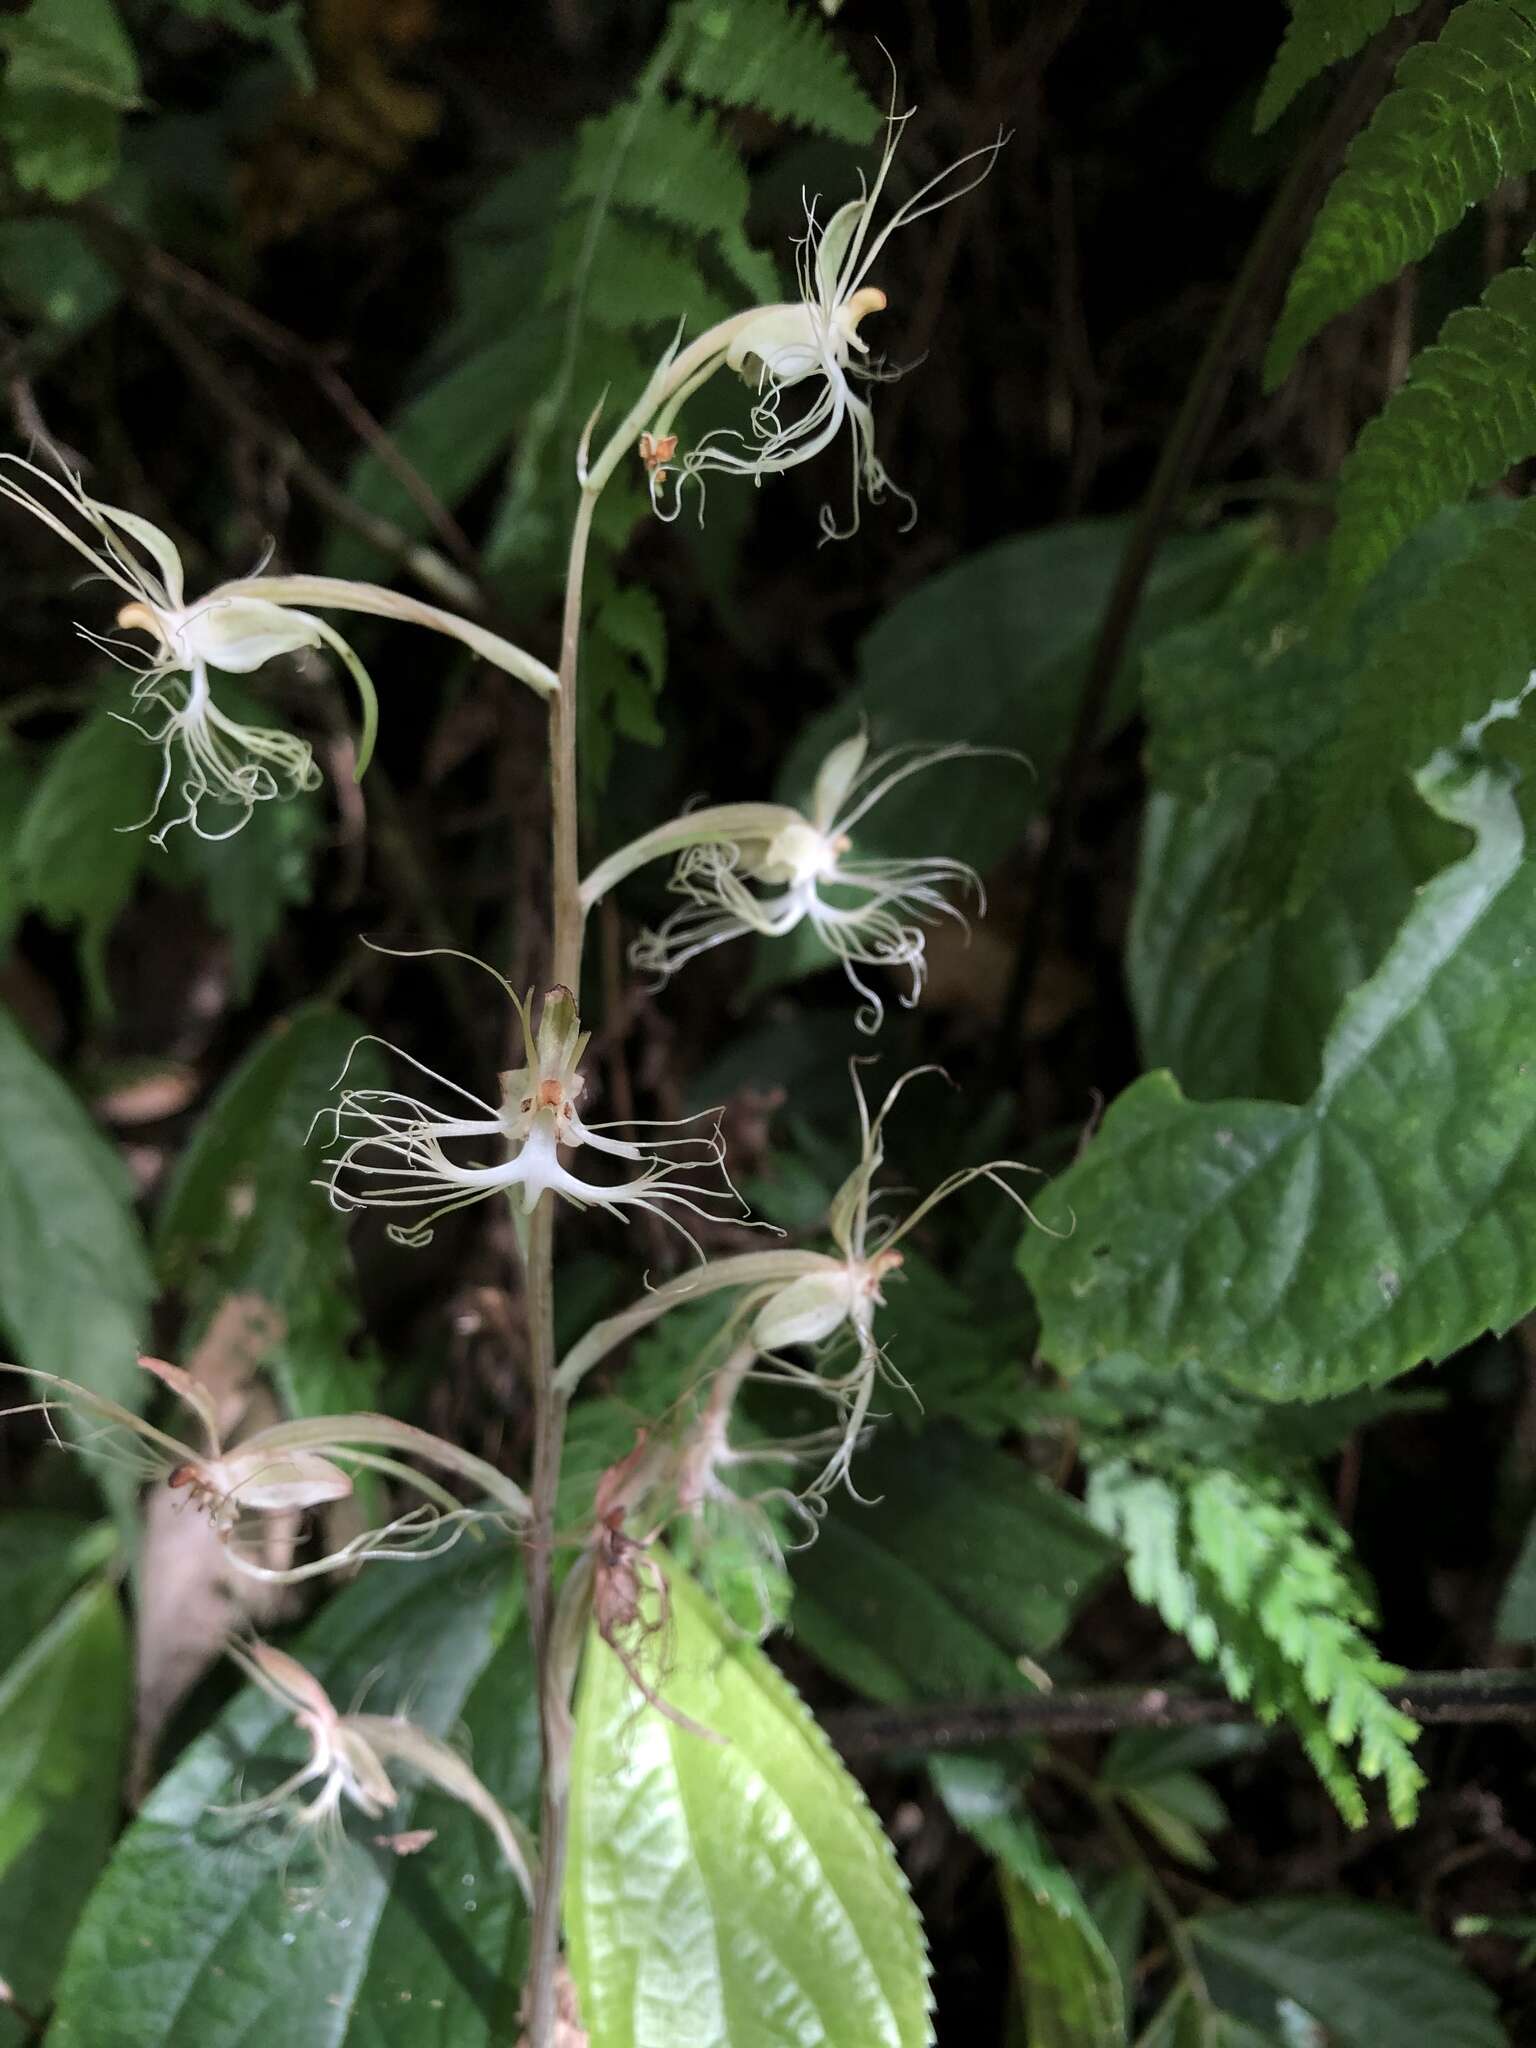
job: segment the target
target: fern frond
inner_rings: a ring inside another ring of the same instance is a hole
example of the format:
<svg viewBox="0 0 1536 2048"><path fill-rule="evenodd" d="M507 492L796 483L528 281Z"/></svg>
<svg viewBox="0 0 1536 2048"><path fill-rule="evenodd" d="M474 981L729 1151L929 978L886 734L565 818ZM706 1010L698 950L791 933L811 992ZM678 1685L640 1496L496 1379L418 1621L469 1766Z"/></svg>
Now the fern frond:
<svg viewBox="0 0 1536 2048"><path fill-rule="evenodd" d="M1267 130L1305 85L1324 70L1356 54L1394 17L1410 11L1419 0L1291 0L1292 18L1259 98L1253 123L1256 134Z"/></svg>
<svg viewBox="0 0 1536 2048"><path fill-rule="evenodd" d="M709 113L684 101L655 97L638 109L631 103L582 124L565 200L590 204L609 198L616 207L649 215L667 225L713 241L721 257L753 300L773 300L779 292L771 261L747 244L744 225L751 194L742 159Z"/></svg>
<svg viewBox="0 0 1536 2048"><path fill-rule="evenodd" d="M682 69L683 86L701 98L727 105L755 108L774 117L858 145L872 139L880 117L821 18L788 0L693 0L688 10L689 42Z"/></svg>
<svg viewBox="0 0 1536 2048"><path fill-rule="evenodd" d="M1451 314L1437 341L1414 357L1405 384L1363 430L1342 471L1337 524L1330 547L1330 583L1336 597L1363 587L1398 546L1439 508L1495 482L1536 451L1536 266L1528 253L1526 261L1494 278L1478 303Z"/></svg>
<svg viewBox="0 0 1536 2048"><path fill-rule="evenodd" d="M1201 1661L1215 1664L1234 1698L1251 1702L1261 1721L1285 1720L1296 1730L1320 1778L1350 1825L1362 1825L1366 1810L1354 1774L1384 1781L1391 1813L1400 1826L1411 1822L1423 1779L1411 1755L1418 1728L1381 1691L1402 1673L1379 1657L1363 1631L1375 1620L1369 1596L1349 1563L1345 1540L1323 1503L1292 1478L1225 1468L1148 1470L1123 1454L1092 1463L1085 1501L1092 1519L1126 1547L1130 1588L1188 1642ZM1353 1771L1345 1751L1357 1749Z"/></svg>
<svg viewBox="0 0 1536 2048"><path fill-rule="evenodd" d="M1352 687L1343 723L1314 768L1310 765L1307 819L1287 888L1286 909L1293 914L1310 898L1340 837L1362 812L1376 807L1392 784L1423 766L1438 749L1458 744L1466 727L1484 716L1495 703L1519 698L1530 675L1536 639L1536 499L1486 507L1489 528L1469 553L1446 568L1423 596L1404 610L1395 628L1374 641Z"/></svg>
<svg viewBox="0 0 1536 2048"><path fill-rule="evenodd" d="M661 325L670 330L681 317L692 334L724 318L733 309L701 278L698 263L687 247L658 229L614 213L602 223L586 311L592 324L622 333ZM553 305L566 301L578 284L589 231L589 219L579 212L564 216L556 225L543 284L544 304Z"/></svg>
<svg viewBox="0 0 1536 2048"><path fill-rule="evenodd" d="M1409 49L1398 66L1394 86L1351 149L1309 235L1266 357L1265 380L1273 388L1301 348L1327 322L1425 253L1470 207L1505 179L1536 167L1536 0L1462 0L1436 42Z"/></svg>

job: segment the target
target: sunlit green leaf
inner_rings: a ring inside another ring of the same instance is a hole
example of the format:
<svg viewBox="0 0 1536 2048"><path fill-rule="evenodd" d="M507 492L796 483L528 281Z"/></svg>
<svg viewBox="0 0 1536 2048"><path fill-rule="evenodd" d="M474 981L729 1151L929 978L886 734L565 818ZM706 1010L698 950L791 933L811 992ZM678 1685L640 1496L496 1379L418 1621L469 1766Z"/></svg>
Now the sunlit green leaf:
<svg viewBox="0 0 1536 2048"><path fill-rule="evenodd" d="M737 1638L684 1574L674 1570L659 1686L672 1705L724 1739L710 1742L647 1708L614 1652L594 1639L583 1665L572 1772L571 1858L566 1897L567 1947L592 2048L777 2048L787 2040L812 2040L831 2048L917 2048L931 2040L923 1936L892 1851L855 1785L786 1681L752 1644Z"/></svg>

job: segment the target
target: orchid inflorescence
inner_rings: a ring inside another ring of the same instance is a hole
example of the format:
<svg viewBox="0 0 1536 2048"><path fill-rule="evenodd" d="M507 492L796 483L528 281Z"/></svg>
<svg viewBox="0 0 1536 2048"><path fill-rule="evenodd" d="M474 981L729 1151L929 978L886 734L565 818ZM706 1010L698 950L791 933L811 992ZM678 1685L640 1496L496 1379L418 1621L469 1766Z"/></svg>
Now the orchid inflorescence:
<svg viewBox="0 0 1536 2048"><path fill-rule="evenodd" d="M556 957L567 976L536 999L484 964L513 1009L523 1056L489 1100L408 1052L385 1048L422 1079L400 1087L350 1086L351 1054L315 1124L328 1142L321 1184L341 1211L384 1210L396 1244L424 1245L445 1215L499 1194L519 1213L519 1245L550 1244L548 1196L628 1222L641 1213L681 1232L700 1263L594 1327L540 1383L542 1428L593 1366L671 1309L725 1294L729 1311L670 1418L604 1472L540 1654L543 1730L552 1755L590 1621L625 1666L643 1699L706 1738L712 1736L670 1708L641 1668L641 1653L666 1630L667 1578L651 1547L680 1521L705 1534L729 1521L767 1566L781 1567L786 1516L812 1534L830 1491L849 1477L881 1381L905 1386L876 1329L906 1238L951 1193L986 1179L1030 1215L1010 1177L1032 1170L1005 1158L953 1172L899 1221L875 1218L887 1115L920 1067L898 1080L872 1115L854 1068L861 1155L829 1207L830 1251L785 1247L710 1258L698 1238L749 1215L727 1176L719 1116L594 1122L578 993L581 919L646 862L669 857L677 909L632 944L631 964L659 984L700 955L746 933L776 940L807 926L852 983L865 1032L883 1019L875 973L896 972L909 1008L925 987L927 928L985 900L978 874L948 856L859 852L869 814L898 786L940 764L1006 751L952 742L874 752L863 729L827 753L805 807L751 801L691 810L635 838L577 882L572 721L565 717L564 787L557 772ZM214 696L213 677L254 673L278 656L328 649L351 673L363 704L356 773L368 766L378 717L374 686L353 649L319 613L337 609L417 624L450 637L549 699L574 680L579 604L571 603L561 674L479 625L380 587L328 577L255 573L188 600L180 550L158 525L88 494L79 478L4 455L0 495L52 530L122 595L114 634L85 637L136 672L124 718L164 753L152 814L157 842L182 822L203 838L227 838L262 804L318 785L309 743L280 729L241 724ZM206 1519L237 1573L287 1585L369 1562L431 1557L483 1526L517 1530L548 1557L551 1517L492 1465L428 1432L368 1413L285 1420L225 1444L214 1399L191 1371L147 1357L138 1362L197 1418L190 1444L90 1388L38 1370L36 1411L66 1419L75 1445L172 1491ZM675 518L682 486L715 473L761 479L811 460L849 430L855 527L861 500L899 495L875 451L873 415L853 382L888 376L860 329L887 301L870 276L894 231L971 189L989 170L1002 141L960 159L877 226L875 217L906 119L893 112L875 180L821 225L812 201L797 250L798 302L751 307L668 353L595 463L579 449L584 518L620 459L638 453L658 512ZM230 1652L249 1680L287 1710L311 1747L304 1764L273 1792L227 1811L241 1816L290 1811L296 1828L333 1834L345 1806L379 1821L398 1804L391 1769L404 1765L478 1814L529 1891L534 1860L518 1829L458 1754L404 1717L339 1712L312 1673L281 1649L253 1640ZM786 1379L829 1398L831 1426L788 1442L733 1438L737 1394L752 1378ZM747 432L714 433L683 449L679 413L718 369L739 373L755 393ZM347 1534L333 1513L365 1475L398 1489L407 1504L377 1527ZM823 539L844 531L823 507ZM466 1505L436 1474L475 1492Z"/></svg>

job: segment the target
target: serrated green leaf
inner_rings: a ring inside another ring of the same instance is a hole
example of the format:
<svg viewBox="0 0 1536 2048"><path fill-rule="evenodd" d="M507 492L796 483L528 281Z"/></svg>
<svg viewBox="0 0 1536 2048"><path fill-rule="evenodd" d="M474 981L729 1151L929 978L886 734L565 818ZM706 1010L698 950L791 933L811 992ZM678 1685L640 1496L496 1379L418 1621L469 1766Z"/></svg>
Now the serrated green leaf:
<svg viewBox="0 0 1536 2048"><path fill-rule="evenodd" d="M26 190L42 192L63 203L75 202L111 178L117 169L122 112L139 105L139 67L112 0L34 0L24 13L0 18L0 46L8 55L0 95L0 135L9 146L16 181Z"/></svg>
<svg viewBox="0 0 1536 2048"><path fill-rule="evenodd" d="M78 928L81 962L96 1009L108 1008L104 955L105 942L113 920L131 894L149 848L146 834L130 828L142 823L151 806L159 769L159 757L134 730L102 708L89 716L51 753L20 823L13 857L24 902L54 923Z"/></svg>
<svg viewBox="0 0 1536 2048"><path fill-rule="evenodd" d="M1305 919L1270 914L1254 922L1248 863L1257 809L1231 778L1204 804L1154 792L1145 811L1136 895L1127 944L1127 973L1145 1067L1171 1069L1188 1095L1202 1100L1247 1093L1294 1102L1306 1101L1318 1085L1322 1044L1342 999L1376 967L1424 881L1454 858L1465 842L1407 790L1388 792L1380 808L1359 810L1334 844L1333 856Z"/></svg>
<svg viewBox="0 0 1536 2048"><path fill-rule="evenodd" d="M153 1286L125 1170L67 1085L34 1050L10 1014L0 1009L0 1122L7 1139L0 1151L0 1321L21 1364L63 1375L130 1406L139 1406L137 1357Z"/></svg>
<svg viewBox="0 0 1536 2048"><path fill-rule="evenodd" d="M426 1794L402 1771L399 1803L378 1823L353 1817L329 1867L281 1825L223 1820L209 1809L265 1792L294 1768L306 1745L278 1704L248 1687L161 1781L122 1840L69 1948L51 2033L56 2048L242 2048L256 2035L293 2048L371 2048L382 2041L490 2048L497 2009L507 2000L497 1981L522 1898L487 1831L444 1797ZM506 1545L463 1545L449 1556L363 1574L310 1624L292 1649L345 1708L366 1685L369 1712L405 1709L416 1724L445 1737L463 1723L478 1776L506 1806L528 1811L536 1773L534 1691L512 1553ZM372 1837L425 1825L437 1834L417 1855L396 1858Z"/></svg>
<svg viewBox="0 0 1536 2048"><path fill-rule="evenodd" d="M791 749L778 783L782 801L804 802L825 754L867 720L875 746L959 741L1020 751L1029 766L1007 760L952 761L909 779L885 798L859 827L860 853L946 854L985 869L1016 843L1049 790L1074 715L1085 667L1129 530L1125 520L1074 521L998 543L949 566L898 600L865 637L859 652L859 682L837 705L812 721ZM1252 530L1235 521L1211 534L1173 538L1153 569L1107 725L1130 714L1142 652L1152 641L1205 610L1227 589L1252 545Z"/></svg>
<svg viewBox="0 0 1536 2048"><path fill-rule="evenodd" d="M1337 523L1329 544L1330 586L1335 603L1364 587L1404 540L1440 508L1496 482L1536 450L1536 262L1529 251L1525 262L1494 277L1477 304L1452 313L1435 342L1412 358L1406 380L1361 432L1340 473Z"/></svg>
<svg viewBox="0 0 1536 2048"><path fill-rule="evenodd" d="M121 1779L129 1721L131 1670L127 1637L117 1594L99 1583L80 1592L0 1679L0 1722L6 1733L0 1748L0 1973L22 2008L45 2011L71 1929L107 1855L118 1820Z"/></svg>
<svg viewBox="0 0 1536 2048"><path fill-rule="evenodd" d="M116 1545L117 1537L109 1523L87 1523L75 1517L43 1511L20 1511L0 1516L0 1582L6 1589L6 1600L0 1611L0 1677L49 1623L77 1584L108 1561Z"/></svg>
<svg viewBox="0 0 1536 2048"><path fill-rule="evenodd" d="M1019 1256L1042 1309L1045 1351L1064 1369L1132 1346L1163 1369L1188 1360L1271 1399L1309 1399L1383 1381L1517 1319L1536 1302L1536 1266L1529 1251L1536 1222L1536 1062L1530 1061L1521 964L1536 946L1536 879L1517 805L1499 774L1482 770L1424 786L1442 816L1477 833L1474 851L1426 885L1376 974L1346 1001L1326 1042L1319 1090L1300 1108L1252 1100L1190 1105L1168 1075L1147 1075L1117 1101L1085 1155L1039 1202L1039 1214L1073 1233L1062 1239L1031 1231Z"/></svg>
<svg viewBox="0 0 1536 2048"><path fill-rule="evenodd" d="M356 1024L340 1010L313 1004L294 1013L268 1032L216 1094L171 1178L156 1230L156 1253L167 1284L189 1290L204 1311L230 1292L252 1291L280 1310L287 1330L270 1363L289 1408L300 1415L369 1407L377 1377L372 1359L351 1356L349 1342L357 1322L344 1217L334 1211L316 1179L323 1176L323 1144L313 1143L314 1118L328 1103L358 1035ZM350 1085L378 1085L383 1078L377 1049L362 1045L348 1070Z"/></svg>
<svg viewBox="0 0 1536 2048"><path fill-rule="evenodd" d="M874 134L880 117L824 23L806 7L793 6L789 0L693 0L687 11L690 35L681 72L685 87L705 100L756 108L777 118L854 143L866 143Z"/></svg>
<svg viewBox="0 0 1536 2048"><path fill-rule="evenodd" d="M702 276L696 257L681 240L659 228L613 213L604 222L586 305L587 318L595 325L623 332L653 328L674 331L680 318L691 335L724 319L733 309ZM542 289L546 306L565 300L580 282L587 254L588 216L568 213L556 227Z"/></svg>
<svg viewBox="0 0 1536 2048"><path fill-rule="evenodd" d="M1419 0L1290 0L1291 16L1282 45L1263 87L1254 117L1255 132L1268 129L1301 89L1321 72L1357 53L1394 17L1409 12Z"/></svg>
<svg viewBox="0 0 1536 2048"><path fill-rule="evenodd" d="M1432 2042L1435 2048L1506 2048L1507 2037L1498 2020L1496 1996L1463 1966L1453 1951L1407 1913L1346 1899L1289 1900L1201 1915L1188 1923L1192 1936L1204 1948L1267 1985L1276 2003L1290 1999L1323 2027L1337 2048L1384 2048L1385 2043Z"/></svg>
<svg viewBox="0 0 1536 2048"><path fill-rule="evenodd" d="M1422 255L1476 203L1504 181L1536 167L1536 26L1527 7L1508 0L1463 0L1452 12L1438 40L1406 51L1392 87L1363 133L1356 138L1312 228L1267 351L1264 376L1271 387L1282 377L1303 345L1331 319Z"/></svg>
<svg viewBox="0 0 1536 2048"><path fill-rule="evenodd" d="M1023 1809L1008 1769L990 1759L957 1756L932 1758L929 1770L952 1818L996 1857L1023 1999L1029 2048L1123 2048L1126 2038L1126 2011L1119 1968L1072 1875L1060 1864Z"/></svg>
<svg viewBox="0 0 1536 2048"><path fill-rule="evenodd" d="M572 1768L570 1865L565 1897L568 1954L592 2048L776 2048L787 2039L812 2039L828 2048L915 2048L932 2040L923 1935L892 1851L862 1796L793 1690L756 1647L736 1637L685 1574L673 1570L661 1692L675 1708L725 1738L717 1744L678 1727L644 1704L615 1653L594 1637L583 1663Z"/></svg>
<svg viewBox="0 0 1536 2048"><path fill-rule="evenodd" d="M1055 1648L1078 1610L1114 1568L1116 1551L1089 1525L1078 1506L1004 1453L980 1445L957 1429L940 1427L914 1438L886 1429L857 1460L854 1477L865 1500L832 1504L815 1542L794 1552L791 1561L796 1591L792 1625L803 1646L847 1682L879 1701L973 1697L1033 1687L1021 1665ZM904 1364L921 1387L917 1360Z"/></svg>

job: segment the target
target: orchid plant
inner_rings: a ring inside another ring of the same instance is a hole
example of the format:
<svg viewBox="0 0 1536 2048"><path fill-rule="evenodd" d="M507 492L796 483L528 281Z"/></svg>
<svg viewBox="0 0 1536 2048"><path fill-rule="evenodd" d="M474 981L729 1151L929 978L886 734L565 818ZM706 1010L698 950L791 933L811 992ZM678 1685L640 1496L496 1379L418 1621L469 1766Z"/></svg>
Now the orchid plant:
<svg viewBox="0 0 1536 2048"><path fill-rule="evenodd" d="M284 1421L226 1445L212 1403L190 1372L151 1358L140 1364L198 1420L190 1444L87 1388L38 1372L38 1406L88 1451L122 1461L207 1516L238 1573L282 1583L434 1552L492 1523L522 1535L542 1715L543 1807L536 1854L463 1761L407 1719L339 1713L318 1681L288 1653L259 1641L231 1649L244 1675L291 1714L309 1757L277 1791L232 1810L247 1817L293 1806L298 1826L333 1833L346 1806L378 1822L396 1805L392 1768L409 1767L484 1819L534 1901L525 2013L530 2048L550 2048L562 2003L561 1919L573 1681L591 1631L618 1652L637 1693L703 1741L712 1731L662 1700L668 1585L651 1547L678 1516L701 1524L724 1506L754 1515L761 1543L778 1543L766 1506L777 1501L811 1528L826 1491L851 1477L880 1381L905 1384L879 1339L878 1317L910 1236L941 1200L982 1179L1029 1212L1011 1178L1030 1169L1004 1158L954 1172L897 1222L875 1219L886 1118L913 1073L896 1082L873 1115L854 1074L861 1151L826 1218L832 1248L720 1252L720 1223L746 1217L728 1177L719 1117L640 1127L593 1120L580 998L584 923L643 864L671 856L679 909L633 942L632 965L658 982L737 935L778 941L805 924L848 975L865 1032L880 1025L886 975L909 1006L923 993L927 926L984 904L978 875L921 845L892 858L857 851L864 822L895 786L980 750L951 742L872 753L863 731L827 755L803 809L764 800L698 809L654 827L579 877L576 752L584 564L597 501L622 460L642 465L657 512L672 519L684 485L715 475L761 481L850 440L854 509L897 491L876 452L872 411L856 384L886 375L861 329L888 301L875 276L890 237L984 178L1001 143L970 154L880 219L906 115L893 115L873 179L821 224L812 201L797 252L798 300L750 307L666 354L624 419L594 455L595 421L582 439L560 658L554 669L476 623L371 585L312 575L256 573L188 599L181 552L160 527L18 457L7 457L0 494L64 541L121 595L113 633L86 636L137 671L124 715L164 756L152 818L158 842L179 822L208 838L236 832L256 806L313 785L319 773L303 738L240 723L214 699L215 680L323 649L344 663L363 700L356 772L367 767L378 711L368 673L323 612L359 612L444 633L535 691L548 707L553 851L552 952L539 1006L493 969L523 1055L491 1096L390 1047L415 1078L400 1087L354 1086L343 1072L333 1104L316 1106L324 1185L339 1209L385 1212L394 1242L420 1247L448 1213L505 1194L515 1215L536 1415L528 1489L445 1440L377 1414ZM568 1400L586 1374L628 1338L674 1309L724 1293L730 1312L687 1415L603 1474L571 1570L557 1573L554 1520ZM572 1207L663 1220L689 1239L692 1261L556 1357L552 1194ZM769 1445L732 1439L737 1394L759 1377L787 1378L828 1401L832 1426L803 1440ZM683 408L720 371L745 379L752 396L747 429L681 446ZM377 1528L351 1535L328 1517L366 1474L405 1503ZM764 1493L744 1497L730 1474L756 1461L772 1468ZM823 538L845 531L823 510Z"/></svg>

